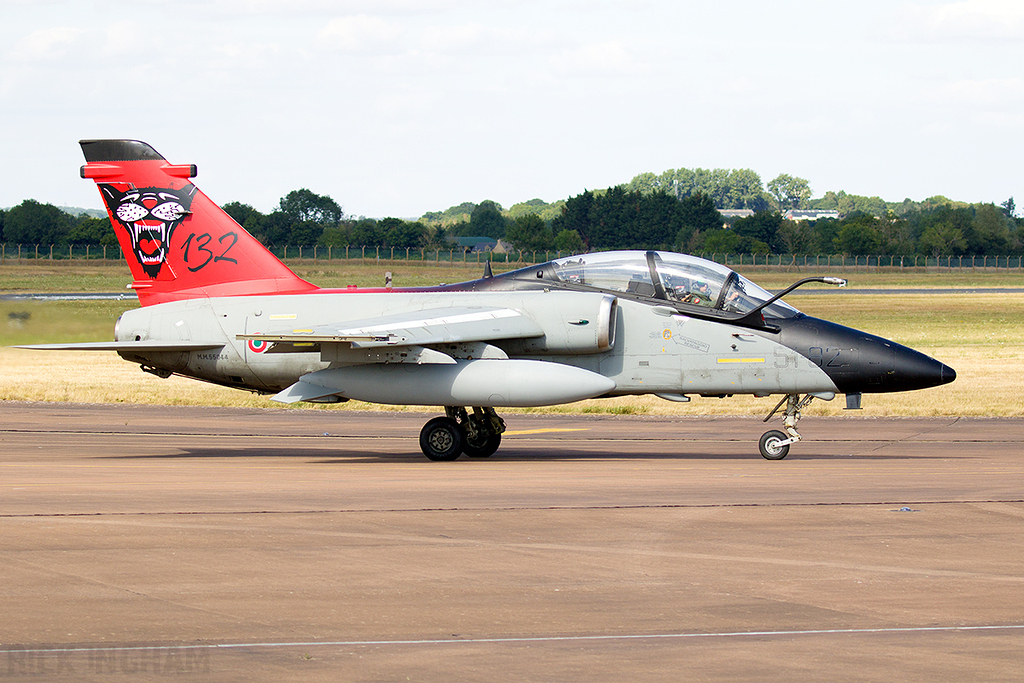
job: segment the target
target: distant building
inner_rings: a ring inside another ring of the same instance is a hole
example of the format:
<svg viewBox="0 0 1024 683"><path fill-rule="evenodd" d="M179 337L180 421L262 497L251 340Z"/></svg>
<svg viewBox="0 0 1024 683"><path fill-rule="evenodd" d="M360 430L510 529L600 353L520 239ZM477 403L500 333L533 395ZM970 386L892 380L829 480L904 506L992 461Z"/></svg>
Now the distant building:
<svg viewBox="0 0 1024 683"><path fill-rule="evenodd" d="M494 249L498 244L498 240L484 236L463 236L458 237L449 237L448 239L452 244L465 250L466 253L483 252L488 252Z"/></svg>
<svg viewBox="0 0 1024 683"><path fill-rule="evenodd" d="M719 212L725 219L736 218L744 218L753 216L755 212L749 209L726 209L724 210L720 209Z"/></svg>
<svg viewBox="0 0 1024 683"><path fill-rule="evenodd" d="M837 220L841 217L837 210L789 210L784 215L785 219L793 221L810 221L822 219L833 219Z"/></svg>
<svg viewBox="0 0 1024 683"><path fill-rule="evenodd" d="M504 240L498 240L492 251L496 254L505 254L514 253L515 251L512 245Z"/></svg>

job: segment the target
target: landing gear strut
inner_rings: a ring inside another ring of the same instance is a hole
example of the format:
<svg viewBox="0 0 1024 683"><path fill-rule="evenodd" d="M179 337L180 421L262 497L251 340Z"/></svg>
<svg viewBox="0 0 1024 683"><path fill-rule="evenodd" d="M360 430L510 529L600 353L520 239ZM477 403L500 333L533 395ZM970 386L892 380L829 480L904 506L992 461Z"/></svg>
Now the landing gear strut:
<svg viewBox="0 0 1024 683"><path fill-rule="evenodd" d="M766 417L763 422L768 422L785 403L784 419L783 424L786 431L771 430L763 434L759 442L759 449L762 456L770 460L781 460L789 453L790 445L803 439L796 428L797 424L801 417L801 410L807 406L815 397L809 394L801 398L799 394L792 394L784 397Z"/></svg>
<svg viewBox="0 0 1024 683"><path fill-rule="evenodd" d="M473 407L473 413L469 414L464 407L445 407L446 416L434 418L423 427L420 434L420 442L421 450L428 459L438 461L448 461L457 459L462 452L471 457L488 457L498 449L506 425L491 407Z"/></svg>

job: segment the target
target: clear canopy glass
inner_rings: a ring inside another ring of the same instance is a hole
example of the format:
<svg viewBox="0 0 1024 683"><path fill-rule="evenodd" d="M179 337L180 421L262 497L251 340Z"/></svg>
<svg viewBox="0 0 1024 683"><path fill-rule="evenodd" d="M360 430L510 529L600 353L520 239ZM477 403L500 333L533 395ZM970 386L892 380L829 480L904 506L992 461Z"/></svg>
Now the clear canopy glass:
<svg viewBox="0 0 1024 683"><path fill-rule="evenodd" d="M752 310L772 297L769 292L725 266L693 256L668 252L619 251L587 254L559 259L553 262L557 277L564 282L605 290L630 293L742 314ZM778 300L763 311L767 317L788 318L798 314L797 310Z"/></svg>

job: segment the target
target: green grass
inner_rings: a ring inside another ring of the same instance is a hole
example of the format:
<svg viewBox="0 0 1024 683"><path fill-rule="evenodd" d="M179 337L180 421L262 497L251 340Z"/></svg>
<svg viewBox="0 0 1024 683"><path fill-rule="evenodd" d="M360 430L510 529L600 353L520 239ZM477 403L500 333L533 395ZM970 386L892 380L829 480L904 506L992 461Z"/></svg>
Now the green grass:
<svg viewBox="0 0 1024 683"><path fill-rule="evenodd" d="M114 326L121 313L128 309L137 307L137 301L56 301L50 302L27 300L23 301L0 301L0 346L43 343L65 343L89 341L105 341L114 339Z"/></svg>
<svg viewBox="0 0 1024 683"><path fill-rule="evenodd" d="M399 261L378 263L368 258L365 263L358 260L340 261L313 261L290 262L289 266L301 277L319 286L327 288L343 288L349 285L368 287L384 286L385 272L392 272L394 286L426 286L464 281L479 278L483 272L483 264L472 263L428 263ZM77 261L41 261L30 264L0 264L0 293L57 293L124 292L132 280L127 264L110 262L104 263ZM493 272L497 274L523 266L514 264L494 264Z"/></svg>
<svg viewBox="0 0 1024 683"><path fill-rule="evenodd" d="M769 290L778 291L804 277L817 276L834 276L846 278L850 288L864 289L933 288L991 288L1024 287L1024 270L939 270L927 272L923 270L905 270L829 269L825 267L818 269L803 269L799 272L776 268L768 269L759 267L754 269L748 267L739 269L740 273ZM806 292L818 288L835 288L828 285L812 283L797 291Z"/></svg>
<svg viewBox="0 0 1024 683"><path fill-rule="evenodd" d="M951 288L1024 287L1024 270L948 270L830 269L823 266L819 269L801 269L754 267L739 268L741 273L767 289L777 291L804 277L815 275L831 275L847 278L853 288ZM344 261L289 260L288 265L301 277L321 287L342 288L348 285L367 286L383 286L385 272L392 272L394 286L424 286L465 281L481 277L484 264L472 262L438 263L361 260ZM0 292L78 293L83 292L123 292L131 281L129 270L123 262L41 261L28 264L0 264ZM492 264L495 275L526 264ZM808 285L804 292L826 285Z"/></svg>

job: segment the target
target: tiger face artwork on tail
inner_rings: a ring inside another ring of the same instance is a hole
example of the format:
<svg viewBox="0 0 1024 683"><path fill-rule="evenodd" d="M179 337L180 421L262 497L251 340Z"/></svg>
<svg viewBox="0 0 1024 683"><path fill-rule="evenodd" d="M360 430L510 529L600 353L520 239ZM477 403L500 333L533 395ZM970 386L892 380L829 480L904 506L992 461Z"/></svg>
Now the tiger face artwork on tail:
<svg viewBox="0 0 1024 683"><path fill-rule="evenodd" d="M180 190L154 187L142 188L131 188L122 192L112 185L100 184L99 188L110 213L129 235L135 258L149 277L157 279L166 261L174 230L188 216L193 196L196 190L194 185L188 184Z"/></svg>

